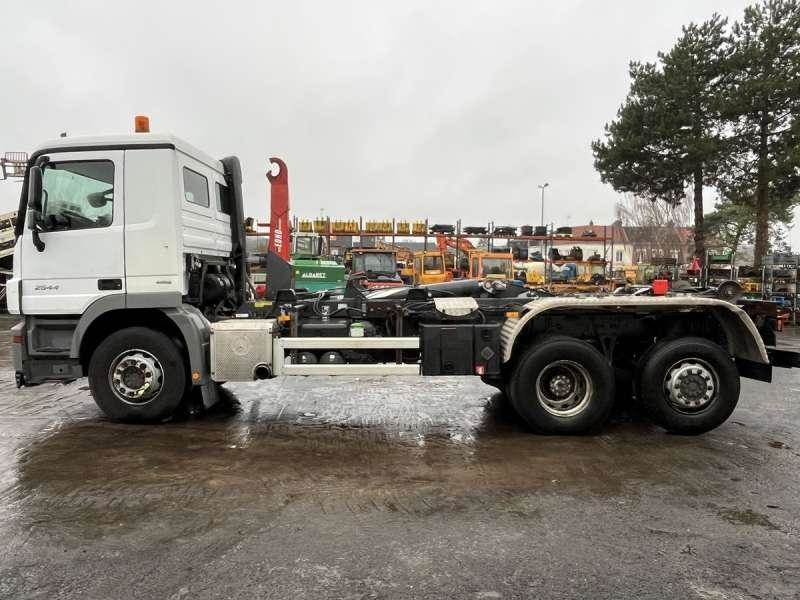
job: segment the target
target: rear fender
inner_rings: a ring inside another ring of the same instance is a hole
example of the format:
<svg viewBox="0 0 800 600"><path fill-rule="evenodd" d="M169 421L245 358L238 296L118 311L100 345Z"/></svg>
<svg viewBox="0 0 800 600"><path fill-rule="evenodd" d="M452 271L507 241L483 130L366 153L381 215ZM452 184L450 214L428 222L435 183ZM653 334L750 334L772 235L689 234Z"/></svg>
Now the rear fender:
<svg viewBox="0 0 800 600"><path fill-rule="evenodd" d="M518 318L509 318L504 324L501 334L501 346L503 363L511 362L519 335L538 317L554 313L610 311L615 313L630 312L655 314L660 313L686 313L697 312L713 314L723 330L728 342L728 352L735 358L769 365L769 359L766 348L755 325L744 310L728 302L711 298L679 297L617 297L610 296L599 298L541 298L528 303L523 309L523 314Z"/></svg>

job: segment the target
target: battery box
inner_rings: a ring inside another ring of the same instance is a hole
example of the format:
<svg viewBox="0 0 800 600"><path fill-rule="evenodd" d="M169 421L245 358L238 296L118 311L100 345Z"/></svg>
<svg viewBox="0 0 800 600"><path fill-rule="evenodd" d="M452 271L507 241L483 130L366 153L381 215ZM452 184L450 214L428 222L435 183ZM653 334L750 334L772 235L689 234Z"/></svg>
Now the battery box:
<svg viewBox="0 0 800 600"><path fill-rule="evenodd" d="M347 337L349 334L349 327L347 319L332 319L325 321L314 321L304 322L300 325L299 332L301 337Z"/></svg>
<svg viewBox="0 0 800 600"><path fill-rule="evenodd" d="M500 324L425 324L421 325L422 374L434 376L443 375L498 375L500 371Z"/></svg>

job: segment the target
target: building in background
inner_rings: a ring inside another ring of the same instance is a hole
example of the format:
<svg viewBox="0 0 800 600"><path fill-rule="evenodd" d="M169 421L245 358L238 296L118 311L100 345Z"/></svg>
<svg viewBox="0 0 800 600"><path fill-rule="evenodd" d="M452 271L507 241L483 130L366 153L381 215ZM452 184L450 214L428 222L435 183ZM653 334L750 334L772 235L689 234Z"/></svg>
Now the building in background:
<svg viewBox="0 0 800 600"><path fill-rule="evenodd" d="M645 226L624 226L623 229L631 250L632 264L652 263L654 259L669 258L675 258L679 265L691 263L694 249L693 231L691 227Z"/></svg>

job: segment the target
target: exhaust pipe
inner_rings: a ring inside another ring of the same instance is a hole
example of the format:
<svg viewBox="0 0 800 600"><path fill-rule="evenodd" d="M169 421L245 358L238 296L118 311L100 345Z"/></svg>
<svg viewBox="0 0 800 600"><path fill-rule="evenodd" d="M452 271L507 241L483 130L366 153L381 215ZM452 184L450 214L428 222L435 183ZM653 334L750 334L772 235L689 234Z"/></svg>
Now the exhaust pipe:
<svg viewBox="0 0 800 600"><path fill-rule="evenodd" d="M261 380L268 379L272 377L272 371L269 365L262 363L258 363L253 369L253 378L256 380Z"/></svg>

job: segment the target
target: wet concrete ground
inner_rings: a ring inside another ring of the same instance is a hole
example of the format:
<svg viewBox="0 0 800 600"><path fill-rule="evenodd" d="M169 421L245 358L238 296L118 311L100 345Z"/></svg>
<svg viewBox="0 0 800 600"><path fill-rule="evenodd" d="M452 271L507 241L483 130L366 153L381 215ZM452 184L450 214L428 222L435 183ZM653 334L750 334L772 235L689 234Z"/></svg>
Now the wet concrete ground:
<svg viewBox="0 0 800 600"><path fill-rule="evenodd" d="M686 598L800 598L800 372L778 371L772 386L745 380L739 407L725 426L700 437L674 437L640 419L620 416L596 437L543 437L531 435L504 412L493 409L493 390L470 378L420 379L301 378L228 386L238 401L237 409L159 426L125 426L107 421L91 401L85 381L16 390L4 339L0 360L0 598Z"/></svg>

